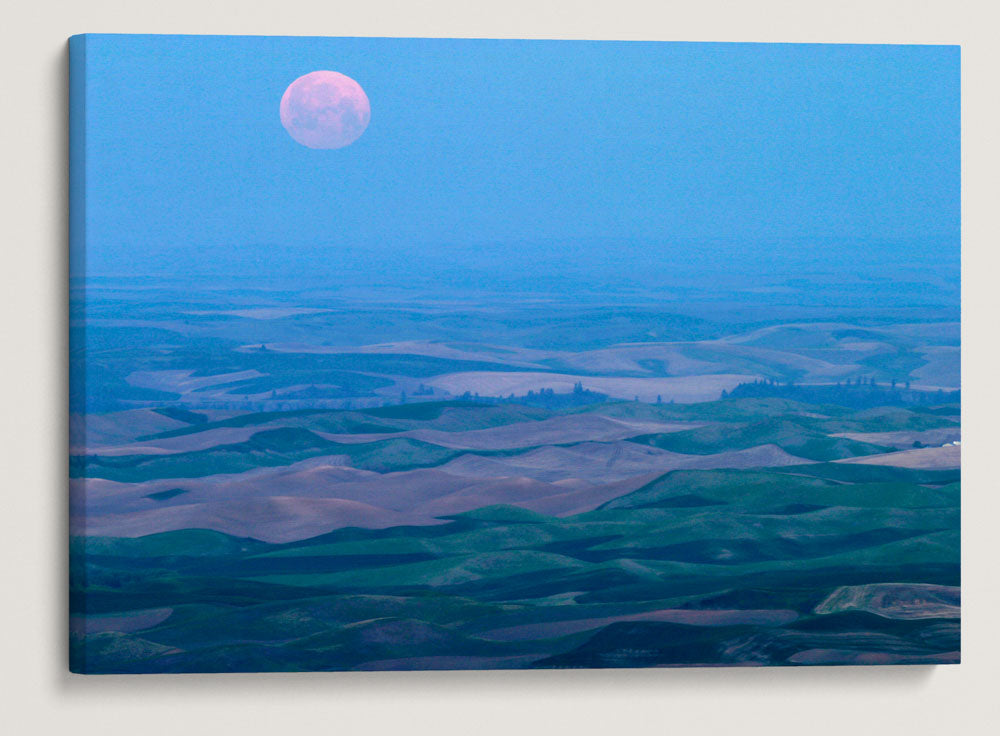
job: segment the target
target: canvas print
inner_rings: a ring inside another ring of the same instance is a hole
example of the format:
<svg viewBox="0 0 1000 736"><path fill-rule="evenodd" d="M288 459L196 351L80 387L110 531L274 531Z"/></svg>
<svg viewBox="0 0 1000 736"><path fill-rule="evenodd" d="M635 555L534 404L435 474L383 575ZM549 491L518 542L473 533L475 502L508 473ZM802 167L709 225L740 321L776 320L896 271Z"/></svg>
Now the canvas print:
<svg viewBox="0 0 1000 736"><path fill-rule="evenodd" d="M936 664L960 660L960 51L946 46L88 35L71 38L70 667L78 673L115 673Z"/></svg>

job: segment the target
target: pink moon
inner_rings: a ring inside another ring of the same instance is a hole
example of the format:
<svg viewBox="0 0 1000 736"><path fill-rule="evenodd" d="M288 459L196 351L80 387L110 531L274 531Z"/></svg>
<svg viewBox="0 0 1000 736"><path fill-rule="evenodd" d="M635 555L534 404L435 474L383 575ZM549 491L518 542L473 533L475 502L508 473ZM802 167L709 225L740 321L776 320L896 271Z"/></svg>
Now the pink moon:
<svg viewBox="0 0 1000 736"><path fill-rule="evenodd" d="M285 129L296 142L313 149L337 149L345 147L357 140L365 132L370 120L370 105L368 97L360 85L353 79L339 72L321 70L312 72L300 77L291 83L283 94L280 105L280 119Z"/></svg>

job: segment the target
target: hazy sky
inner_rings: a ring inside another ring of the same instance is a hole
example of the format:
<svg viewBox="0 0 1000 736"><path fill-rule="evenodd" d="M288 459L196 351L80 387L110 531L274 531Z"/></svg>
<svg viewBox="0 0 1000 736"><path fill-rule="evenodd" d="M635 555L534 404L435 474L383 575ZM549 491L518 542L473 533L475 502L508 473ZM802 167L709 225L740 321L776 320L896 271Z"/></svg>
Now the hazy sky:
<svg viewBox="0 0 1000 736"><path fill-rule="evenodd" d="M957 255L959 230L959 52L958 47L758 44L716 44L229 37L89 36L86 41L87 265L89 273L154 273L166 263L207 271L241 265L302 256L319 268L334 268L340 248L357 247L400 255L434 244L460 254L472 243L518 243L517 256L530 259L533 248L580 254L596 264L618 256L615 243L662 243L662 258L683 257L684 250L779 241L778 248L800 249L803 237L904 253L915 241ZM279 101L290 81L317 68L339 71L360 82L371 102L371 123L360 140L341 150L312 150L293 142L279 121Z"/></svg>

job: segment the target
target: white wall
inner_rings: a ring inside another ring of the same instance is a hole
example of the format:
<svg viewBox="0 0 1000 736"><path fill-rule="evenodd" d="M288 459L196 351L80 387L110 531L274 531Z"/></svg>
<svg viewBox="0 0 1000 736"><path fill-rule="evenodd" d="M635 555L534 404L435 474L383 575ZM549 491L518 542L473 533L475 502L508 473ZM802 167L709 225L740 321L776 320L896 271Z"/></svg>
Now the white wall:
<svg viewBox="0 0 1000 736"><path fill-rule="evenodd" d="M3 9L1 155L0 293L2 297L2 491L0 533L3 602L0 606L0 725L8 733L148 734L405 733L664 733L969 734L988 732L1000 722L997 556L1000 488L992 470L1000 440L997 393L998 245L994 221L998 206L998 30L1000 19L989 2L858 1L640 2L629 0L416 2L313 0L161 0L157 2L24 0ZM934 43L962 43L964 80L964 456L964 664L947 667L846 668L205 676L73 677L65 670L65 475L66 37L79 32L222 33L308 35L366 35Z"/></svg>

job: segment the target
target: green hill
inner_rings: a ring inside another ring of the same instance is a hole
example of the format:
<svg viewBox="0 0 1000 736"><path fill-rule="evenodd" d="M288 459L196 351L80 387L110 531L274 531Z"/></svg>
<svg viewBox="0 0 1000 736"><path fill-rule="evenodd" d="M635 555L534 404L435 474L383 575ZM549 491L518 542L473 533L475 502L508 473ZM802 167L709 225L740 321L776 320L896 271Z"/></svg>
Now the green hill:
<svg viewBox="0 0 1000 736"><path fill-rule="evenodd" d="M810 460L824 461L889 452L892 448L836 437L829 437L815 429L811 422L782 417L746 425L714 424L680 432L644 435L633 438L629 441L683 454L706 455L770 444L776 445L790 454Z"/></svg>

